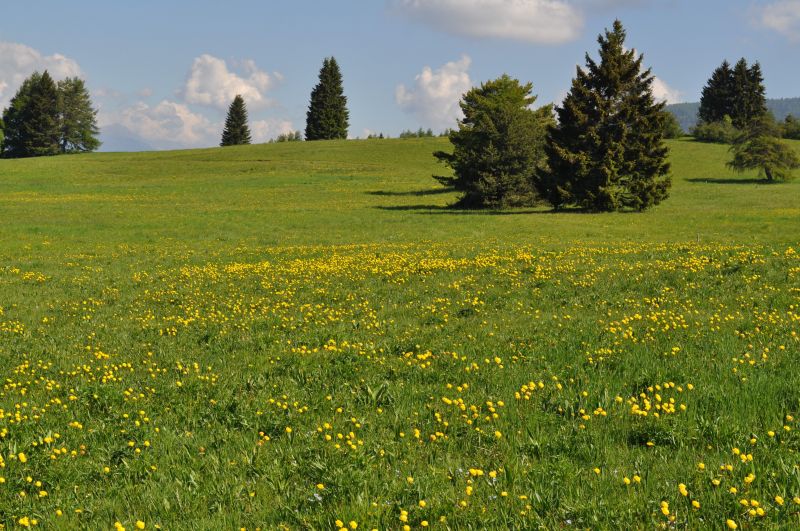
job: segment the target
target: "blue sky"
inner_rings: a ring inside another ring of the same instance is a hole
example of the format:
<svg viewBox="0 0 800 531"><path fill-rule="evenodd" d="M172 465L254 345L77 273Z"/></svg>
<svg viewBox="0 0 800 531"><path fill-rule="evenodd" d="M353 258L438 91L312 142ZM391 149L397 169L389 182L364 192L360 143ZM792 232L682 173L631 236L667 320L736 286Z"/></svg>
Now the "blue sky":
<svg viewBox="0 0 800 531"><path fill-rule="evenodd" d="M334 55L341 65L351 113L351 136L365 136L372 131L396 135L403 129L423 127L439 130L455 124L458 98L471 86L506 73L532 83L541 103L560 101L586 51L595 53L597 35L619 17L628 30L628 45L644 53L646 63L658 77L658 94L670 101L696 101L709 74L725 57L732 61L742 56L762 63L769 97L800 97L800 77L796 58L800 49L800 0L729 1L647 0L410 0L174 1L115 2L87 0L75 3L41 0L6 4L0 19L0 107L6 104L22 80L34 70L48 68L56 77L79 75L87 81L97 106L106 149L162 149L216 145L227 104L238 91L246 95L255 140L262 141L292 129L303 129L308 98L324 56Z"/></svg>

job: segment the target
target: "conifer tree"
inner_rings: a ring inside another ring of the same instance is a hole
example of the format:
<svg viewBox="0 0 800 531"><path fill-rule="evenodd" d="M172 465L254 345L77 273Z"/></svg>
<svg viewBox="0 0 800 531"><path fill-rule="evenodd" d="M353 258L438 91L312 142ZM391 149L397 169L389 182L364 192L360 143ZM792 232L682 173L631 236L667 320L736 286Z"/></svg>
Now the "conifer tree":
<svg viewBox="0 0 800 531"><path fill-rule="evenodd" d="M61 153L74 153L95 151L101 144L97 137L99 133L96 121L97 111L93 108L89 93L83 80L76 77L63 79L57 84L59 100L59 121L60 137L59 144Z"/></svg>
<svg viewBox="0 0 800 531"><path fill-rule="evenodd" d="M769 113L755 118L748 124L748 128L739 135L731 148L733 159L728 163L728 167L739 172L756 169L762 172L767 181L786 180L790 178L792 170L800 168L800 158L792 148L779 139L780 129Z"/></svg>
<svg viewBox="0 0 800 531"><path fill-rule="evenodd" d="M664 103L656 103L652 93L653 75L642 67L643 57L624 47L626 33L618 19L612 29L599 37L599 64L586 53L586 69L578 67L571 89L561 107L557 108L558 125L550 128L546 150L549 168L542 176L539 183L541 194L557 209L566 205L575 205L591 211L611 211L625 209L643 210L659 203L667 197L670 185L667 149L663 142L665 116Z"/></svg>
<svg viewBox="0 0 800 531"><path fill-rule="evenodd" d="M538 199L534 178L535 174L544 164L543 146L548 126L554 123L552 109L549 105L536 110L530 109L537 97L531 95L532 84L522 84L517 80L505 75L470 90L464 96L460 104L464 117L459 123L458 129L450 132L449 138L454 147L453 153L437 152L433 156L454 170L455 177L435 177L442 183L462 193L458 206L498 208L534 204ZM420 129L421 136L428 134Z"/></svg>
<svg viewBox="0 0 800 531"><path fill-rule="evenodd" d="M319 74L319 81L312 91L307 116L305 135L306 140L319 140L346 139L348 134L349 120L349 112L347 108L347 99L343 92L342 77L339 66L334 57L325 58Z"/></svg>
<svg viewBox="0 0 800 531"><path fill-rule="evenodd" d="M0 118L0 153L1 155L3 150L4 136L4 131L5 127L2 118Z"/></svg>
<svg viewBox="0 0 800 531"><path fill-rule="evenodd" d="M56 84L46 70L42 75L36 72L26 79L3 113L3 120L5 124L5 138L3 144L3 157L28 157L59 154L59 141L60 135L59 126L58 93Z"/></svg>
<svg viewBox="0 0 800 531"><path fill-rule="evenodd" d="M732 116L734 88L734 82L733 71L726 59L712 74L705 87L703 88L698 115L701 122L710 123L719 122L723 120L726 115Z"/></svg>
<svg viewBox="0 0 800 531"><path fill-rule="evenodd" d="M738 61L733 70L733 91L732 106L730 115L734 126L740 129L748 127L751 123L764 116L767 112L765 90L761 68L758 62L749 67L746 60L743 58Z"/></svg>
<svg viewBox="0 0 800 531"><path fill-rule="evenodd" d="M236 95L230 106L228 111L220 145L224 146L251 144L251 136L248 124L248 115L245 102L241 95Z"/></svg>

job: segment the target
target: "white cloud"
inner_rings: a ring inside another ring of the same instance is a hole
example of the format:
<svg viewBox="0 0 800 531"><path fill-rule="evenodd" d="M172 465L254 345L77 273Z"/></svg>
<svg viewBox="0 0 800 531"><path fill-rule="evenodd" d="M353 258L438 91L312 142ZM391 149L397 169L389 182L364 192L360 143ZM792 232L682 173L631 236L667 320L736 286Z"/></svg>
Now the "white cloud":
<svg viewBox="0 0 800 531"><path fill-rule="evenodd" d="M678 103L682 101L682 93L679 91L669 86L661 79L657 77L654 77L652 88L652 90L654 97L657 101L663 101L669 104Z"/></svg>
<svg viewBox="0 0 800 531"><path fill-rule="evenodd" d="M272 76L266 72L260 70L252 60L246 60L241 63L241 74L231 71L225 61L205 53L194 60L182 93L184 99L187 103L204 105L222 109L226 109L237 94L241 95L250 109L264 108L270 105L271 101L265 93L273 86ZM283 78L278 74L275 78L279 80Z"/></svg>
<svg viewBox="0 0 800 531"><path fill-rule="evenodd" d="M583 27L584 16L582 12L565 0L393 0L391 3L397 11L415 20L457 35L472 37L512 39L527 42L553 44L571 41L578 37Z"/></svg>
<svg viewBox="0 0 800 531"><path fill-rule="evenodd" d="M402 109L415 115L420 121L420 125L438 128L454 127L456 120L462 116L459 104L462 95L472 87L472 83L468 71L471 64L471 58L465 55L458 61L447 63L435 71L428 66L424 67L421 73L416 76L414 86L407 89L405 85L399 85L396 89L396 102Z"/></svg>
<svg viewBox="0 0 800 531"><path fill-rule="evenodd" d="M794 41L800 40L800 0L779 0L760 7L756 9L756 17L755 19L760 26L774 31Z"/></svg>
<svg viewBox="0 0 800 531"><path fill-rule="evenodd" d="M194 113L185 104L164 100L153 106L140 102L113 113L100 112L98 119L100 127L113 126L121 127L142 142L160 149L169 149L203 147L218 145L222 125L210 122L204 115Z"/></svg>
<svg viewBox="0 0 800 531"><path fill-rule="evenodd" d="M47 70L53 78L57 80L67 77L82 76L81 69L76 61L61 54L45 55L31 47L22 44L0 41L0 109L8 103L24 80L37 70L41 72Z"/></svg>
<svg viewBox="0 0 800 531"><path fill-rule="evenodd" d="M291 121L279 119L271 119L251 121L249 125L251 132L251 140L255 143L262 143L275 138L282 134L294 133L295 129Z"/></svg>

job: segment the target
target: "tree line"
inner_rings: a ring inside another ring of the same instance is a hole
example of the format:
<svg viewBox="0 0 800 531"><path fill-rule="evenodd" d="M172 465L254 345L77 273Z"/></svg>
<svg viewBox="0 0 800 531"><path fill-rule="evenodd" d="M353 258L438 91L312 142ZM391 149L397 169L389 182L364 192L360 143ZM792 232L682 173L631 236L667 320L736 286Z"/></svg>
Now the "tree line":
<svg viewBox="0 0 800 531"><path fill-rule="evenodd" d="M74 77L55 82L48 71L35 72L25 80L2 114L0 121L0 156L7 158L29 157L94 151L100 146L96 117L97 111L93 108L90 96L83 80Z"/></svg>

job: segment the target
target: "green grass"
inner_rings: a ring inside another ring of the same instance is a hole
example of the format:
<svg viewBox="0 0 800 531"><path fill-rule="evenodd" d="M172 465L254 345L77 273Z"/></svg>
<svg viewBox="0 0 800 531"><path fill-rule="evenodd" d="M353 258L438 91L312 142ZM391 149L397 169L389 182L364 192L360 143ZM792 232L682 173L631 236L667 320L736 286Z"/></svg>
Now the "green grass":
<svg viewBox="0 0 800 531"><path fill-rule="evenodd" d="M728 518L742 528L796 528L800 521L800 371L800 183L761 184L755 174L734 175L725 169L726 147L672 141L673 184L670 200L646 213L610 214L552 213L543 208L492 213L445 209L456 197L440 191L430 175L442 171L430 154L447 142L425 139L281 144L165 153L101 154L0 162L0 478L0 525L52 528L135 528L136 521L166 529L327 529L354 521L360 529L447 528L723 528Z"/></svg>

